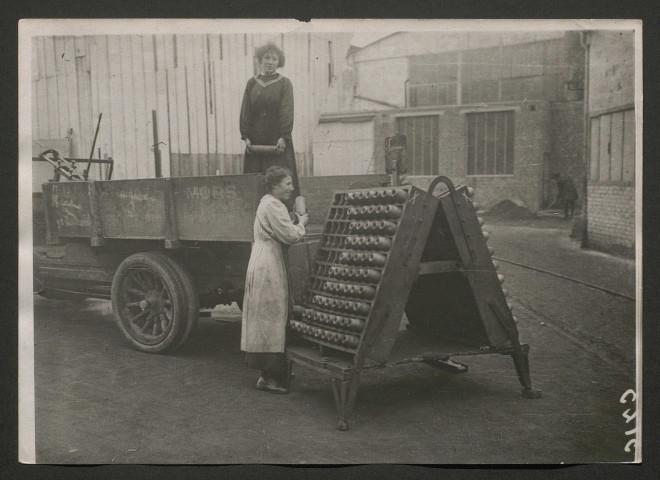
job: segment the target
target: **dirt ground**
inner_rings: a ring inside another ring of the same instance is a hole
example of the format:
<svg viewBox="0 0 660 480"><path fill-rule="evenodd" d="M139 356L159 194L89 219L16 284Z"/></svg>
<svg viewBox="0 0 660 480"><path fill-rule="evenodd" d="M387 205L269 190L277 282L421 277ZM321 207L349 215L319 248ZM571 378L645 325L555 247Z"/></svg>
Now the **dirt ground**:
<svg viewBox="0 0 660 480"><path fill-rule="evenodd" d="M499 271L505 275L522 341L531 345L530 362L533 384L544 393L540 400L523 399L511 358L493 355L455 358L469 366L469 373L454 375L418 363L380 370L364 376L349 432L336 431L336 414L329 379L298 366L290 395L273 395L254 389L257 375L246 368L239 348L240 328L235 311L221 311L222 318L204 319L186 349L175 355L151 355L132 350L116 328L108 301L87 300L81 305L35 297L36 431L37 462L44 463L263 463L290 464L415 463L571 463L632 461L634 454L624 452L629 425L621 415L629 406L618 402L626 389L635 388L635 302L565 280L503 263ZM490 225L491 241L497 256L561 273L634 294L634 263L581 250L568 236L568 226L552 223L532 226Z"/></svg>

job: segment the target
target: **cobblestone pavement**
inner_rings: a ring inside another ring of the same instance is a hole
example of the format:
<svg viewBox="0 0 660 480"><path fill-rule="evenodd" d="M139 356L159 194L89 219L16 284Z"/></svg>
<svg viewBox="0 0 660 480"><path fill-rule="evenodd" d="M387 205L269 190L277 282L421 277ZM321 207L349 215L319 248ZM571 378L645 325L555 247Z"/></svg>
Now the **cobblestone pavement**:
<svg viewBox="0 0 660 480"><path fill-rule="evenodd" d="M543 391L543 399L523 400L511 358L500 356L460 357L469 367L469 373L454 375L419 364L383 369L366 375L357 397L355 417L348 432L336 431L336 413L328 379L298 367L290 395L272 395L255 390L256 375L245 367L239 348L240 327L235 312L224 310L221 318L204 319L186 349L175 355L148 355L131 349L114 324L108 301L88 300L81 305L35 297L36 427L37 462L70 463L564 463L631 461L633 456L623 450L629 438L622 412L631 406L618 403L624 391L634 387L635 331L634 302L549 275L502 263L500 271L505 275L522 340L531 345L530 362L534 386ZM601 255L584 252L566 243L567 231L555 228L489 225L497 256L566 274L567 258L601 270L583 277L625 290L635 272L627 263ZM567 252L551 256L547 253L563 245Z"/></svg>

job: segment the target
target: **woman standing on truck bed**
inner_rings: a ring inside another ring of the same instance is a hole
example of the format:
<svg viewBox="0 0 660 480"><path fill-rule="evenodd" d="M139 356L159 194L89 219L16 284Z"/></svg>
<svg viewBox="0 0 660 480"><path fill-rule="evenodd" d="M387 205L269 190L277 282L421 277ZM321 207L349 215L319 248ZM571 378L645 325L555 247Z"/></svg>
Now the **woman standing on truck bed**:
<svg viewBox="0 0 660 480"><path fill-rule="evenodd" d="M274 165L266 170L265 183L271 192L263 196L258 207L254 224L254 239L246 277L242 319L241 350L247 352L247 365L251 368L260 369L262 373L256 385L257 389L275 393L288 393L288 371L285 353L285 331L288 318L289 304L289 291L287 274L282 246L294 244L304 237L308 216L296 214L298 221L298 225L293 225L284 202L290 200L294 189L290 170Z"/></svg>
<svg viewBox="0 0 660 480"><path fill-rule="evenodd" d="M289 79L276 72L277 68L284 67L285 59L283 51L274 44L268 43L256 49L255 56L259 63L260 73L248 81L243 98L240 117L240 134L246 145L244 160L244 173L263 173L268 167L276 165L284 166L290 170L294 189L293 199L300 194L296 164L291 135L294 117L294 108L293 87ZM255 152L252 147L257 145L271 146L276 147L275 152ZM288 201L287 205L291 210L292 204Z"/></svg>

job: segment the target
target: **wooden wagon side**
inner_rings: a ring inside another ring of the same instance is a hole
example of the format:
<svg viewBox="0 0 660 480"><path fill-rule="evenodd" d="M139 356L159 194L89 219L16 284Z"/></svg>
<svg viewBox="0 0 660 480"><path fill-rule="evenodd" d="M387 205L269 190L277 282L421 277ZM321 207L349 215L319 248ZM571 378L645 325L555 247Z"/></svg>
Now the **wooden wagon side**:
<svg viewBox="0 0 660 480"><path fill-rule="evenodd" d="M232 175L87 182L52 182L43 185L43 209L46 227L45 245L34 245L35 288L48 297L94 297L112 299L114 312L122 331L137 349L153 352L167 351L185 343L194 330L200 308L242 301L245 275L251 248L254 214L265 189L262 175ZM313 231L319 231L334 190L359 185L377 185L389 181L386 175L315 177L301 178L301 190L311 211L309 233L301 244L292 246L289 255L294 299L302 295L318 240ZM156 317L160 318L163 328L158 327ZM155 283L164 293L156 292ZM162 334L167 331L174 339Z"/></svg>

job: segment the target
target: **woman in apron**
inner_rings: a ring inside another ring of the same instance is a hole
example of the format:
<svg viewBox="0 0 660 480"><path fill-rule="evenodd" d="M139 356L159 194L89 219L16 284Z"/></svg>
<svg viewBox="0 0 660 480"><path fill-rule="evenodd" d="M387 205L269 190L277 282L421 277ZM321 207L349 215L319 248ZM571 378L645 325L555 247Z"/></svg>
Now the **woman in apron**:
<svg viewBox="0 0 660 480"><path fill-rule="evenodd" d="M296 214L299 223L294 225L291 220L285 202L289 201L294 191L291 172L285 168L274 166L266 169L265 182L271 192L263 196L258 207L254 224L254 241L247 270L242 318L241 350L247 352L247 367L261 370L261 376L257 383L257 388L272 393L288 393L287 382L287 363L285 355L285 333L289 309L289 288L283 246L295 244L304 237L308 216Z"/></svg>
<svg viewBox="0 0 660 480"><path fill-rule="evenodd" d="M278 165L290 169L294 190L293 199L300 194L296 164L291 134L293 126L294 112L293 88L290 80L275 71L284 65L285 58L283 51L271 42L255 50L255 58L259 61L260 73L248 81L243 98L240 117L240 130L242 138L246 144L244 159L244 173L263 173L268 167ZM261 153L253 151L252 145L262 145L275 147L275 152ZM292 202L287 202L288 209L292 210Z"/></svg>

